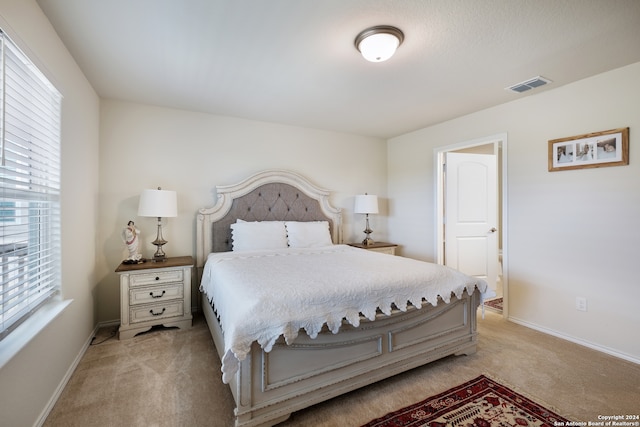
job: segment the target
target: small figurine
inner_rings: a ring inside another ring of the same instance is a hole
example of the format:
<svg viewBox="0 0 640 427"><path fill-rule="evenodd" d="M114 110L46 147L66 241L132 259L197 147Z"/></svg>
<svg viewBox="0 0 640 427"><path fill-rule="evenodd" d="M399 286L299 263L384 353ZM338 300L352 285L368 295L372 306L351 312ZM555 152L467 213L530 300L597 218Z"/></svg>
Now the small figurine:
<svg viewBox="0 0 640 427"><path fill-rule="evenodd" d="M122 238L127 247L129 253L129 257L123 261L126 264L133 264L145 262L143 261L142 256L139 252L139 240L138 236L140 232L135 226L134 221L129 221L127 225L122 232Z"/></svg>

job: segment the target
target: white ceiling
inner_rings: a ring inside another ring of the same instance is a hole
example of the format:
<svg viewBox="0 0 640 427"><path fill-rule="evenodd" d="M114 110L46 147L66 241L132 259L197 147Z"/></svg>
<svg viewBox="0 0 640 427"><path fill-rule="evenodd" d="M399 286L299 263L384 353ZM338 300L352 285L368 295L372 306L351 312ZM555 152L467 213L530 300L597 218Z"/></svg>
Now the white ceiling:
<svg viewBox="0 0 640 427"><path fill-rule="evenodd" d="M640 61L640 0L629 0L38 0L39 4L99 95L103 97L264 121L380 137L385 139L502 103L538 93L612 69ZM356 35L367 27L380 24L398 26L406 36L395 56L385 63L369 63L363 59L353 45ZM519 95L504 88L539 75L549 79L554 83Z"/></svg>

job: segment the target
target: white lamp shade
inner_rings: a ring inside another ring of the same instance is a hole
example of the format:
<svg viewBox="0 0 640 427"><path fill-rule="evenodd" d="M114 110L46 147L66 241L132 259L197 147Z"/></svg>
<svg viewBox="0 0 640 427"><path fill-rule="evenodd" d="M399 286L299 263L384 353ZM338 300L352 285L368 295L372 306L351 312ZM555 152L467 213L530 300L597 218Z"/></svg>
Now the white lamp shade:
<svg viewBox="0 0 640 427"><path fill-rule="evenodd" d="M140 196L138 212L138 216L149 217L177 217L177 196L175 191L156 189L143 190Z"/></svg>
<svg viewBox="0 0 640 427"><path fill-rule="evenodd" d="M371 62L381 62L386 60L393 56L400 43L400 41L395 35L387 33L376 33L365 38L359 43L358 48L365 59Z"/></svg>
<svg viewBox="0 0 640 427"><path fill-rule="evenodd" d="M361 214L378 214L378 200L377 195L370 195L366 194L364 195L359 195L355 196L355 205L354 212Z"/></svg>

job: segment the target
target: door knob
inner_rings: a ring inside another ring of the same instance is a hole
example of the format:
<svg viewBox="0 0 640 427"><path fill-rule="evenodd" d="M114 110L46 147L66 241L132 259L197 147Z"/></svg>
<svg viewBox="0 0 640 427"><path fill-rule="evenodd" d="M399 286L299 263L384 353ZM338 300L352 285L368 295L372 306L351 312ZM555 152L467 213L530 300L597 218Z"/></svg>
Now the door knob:
<svg viewBox="0 0 640 427"><path fill-rule="evenodd" d="M493 227L489 230L491 233L494 233L498 230L494 227Z"/></svg>

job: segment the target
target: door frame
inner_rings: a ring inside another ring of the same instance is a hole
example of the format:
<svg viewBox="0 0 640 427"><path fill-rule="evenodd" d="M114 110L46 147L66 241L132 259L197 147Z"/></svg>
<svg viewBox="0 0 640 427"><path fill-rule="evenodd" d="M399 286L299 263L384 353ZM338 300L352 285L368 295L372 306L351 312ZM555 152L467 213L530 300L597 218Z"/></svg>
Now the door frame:
<svg viewBox="0 0 640 427"><path fill-rule="evenodd" d="M503 298L503 317L508 317L508 231L507 198L508 194L507 177L507 148L508 144L506 132L434 148L435 196L435 233L436 237L435 244L436 263L444 265L444 163L445 153L478 146L493 144L495 153L501 161L498 170L499 193L500 239L499 247L502 251L502 274Z"/></svg>

